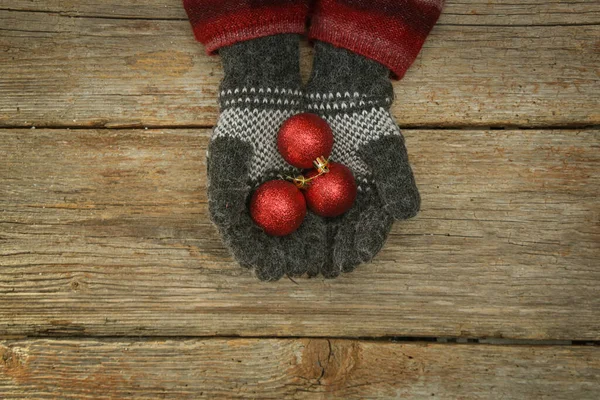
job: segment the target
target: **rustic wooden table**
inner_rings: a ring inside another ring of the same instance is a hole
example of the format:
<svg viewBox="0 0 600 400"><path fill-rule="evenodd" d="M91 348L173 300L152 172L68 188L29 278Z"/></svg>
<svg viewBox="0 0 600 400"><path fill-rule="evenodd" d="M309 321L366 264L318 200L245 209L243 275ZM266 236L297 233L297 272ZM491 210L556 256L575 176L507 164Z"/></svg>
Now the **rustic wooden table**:
<svg viewBox="0 0 600 400"><path fill-rule="evenodd" d="M600 0L523 1L451 0L413 69L396 87L395 114L404 131L423 198L423 212L414 220L396 224L388 243L375 262L335 281L319 279L262 283L235 265L208 219L206 201L205 148L217 114L217 88L222 75L218 58L208 58L194 41L179 0L0 0L0 399L242 398L281 399L287 398L600 399ZM310 50L305 46L305 74L309 69Z"/></svg>

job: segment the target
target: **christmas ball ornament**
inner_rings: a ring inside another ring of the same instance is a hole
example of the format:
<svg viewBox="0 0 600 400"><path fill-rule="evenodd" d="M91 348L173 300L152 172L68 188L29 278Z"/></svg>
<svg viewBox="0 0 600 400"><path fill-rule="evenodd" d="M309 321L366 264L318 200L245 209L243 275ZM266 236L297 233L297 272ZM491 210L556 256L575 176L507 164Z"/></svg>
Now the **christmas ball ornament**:
<svg viewBox="0 0 600 400"><path fill-rule="evenodd" d="M306 184L305 195L306 201L308 206L314 213L323 217L336 217L348 211L353 205L357 195L357 187L352 173L348 167L338 163L329 163L328 167L329 173L321 173L315 169L311 170L306 176L308 183Z"/></svg>
<svg viewBox="0 0 600 400"><path fill-rule="evenodd" d="M309 113L304 113L296 115L285 121L280 130L278 135L277 142L278 149L283 158L294 167L302 169L308 169L313 167L313 162L319 157L329 158L333 147L334 139L332 130L326 121L317 115Z"/></svg>
<svg viewBox="0 0 600 400"><path fill-rule="evenodd" d="M281 180L273 180L262 184L254 193L251 199L250 206L250 214L255 223L271 236L285 236L291 234L299 228L305 218L307 210L305 199L302 193L293 183Z"/></svg>

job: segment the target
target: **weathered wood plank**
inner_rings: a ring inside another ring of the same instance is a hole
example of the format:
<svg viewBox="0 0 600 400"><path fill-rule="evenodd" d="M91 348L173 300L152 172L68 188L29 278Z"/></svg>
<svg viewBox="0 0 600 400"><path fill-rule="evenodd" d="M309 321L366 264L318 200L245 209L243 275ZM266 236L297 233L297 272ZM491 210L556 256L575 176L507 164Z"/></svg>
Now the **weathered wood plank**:
<svg viewBox="0 0 600 400"><path fill-rule="evenodd" d="M516 2L479 0L447 0L440 24L474 25L545 25L568 24L595 24L600 23L600 3L595 0L564 0L551 2L544 0L523 0ZM142 0L122 2L115 0L46 0L42 2L31 0L3 0L0 4L0 10L41 11L59 13L70 16L85 17L104 17L142 19L187 19L180 0Z"/></svg>
<svg viewBox="0 0 600 400"><path fill-rule="evenodd" d="M75 18L55 13L0 11L0 126L85 126L213 126L217 117L216 93L222 74L219 59L207 57L200 45L194 42L188 22L184 20L161 20L90 18ZM447 24L436 27L419 59L403 81L396 84L397 100L392 110L403 126L576 126L600 124L600 82L599 57L600 26L462 26ZM304 47L304 71L309 70L310 50Z"/></svg>
<svg viewBox="0 0 600 400"><path fill-rule="evenodd" d="M0 342L0 391L6 399L101 399L135 398L282 399L374 399L378 398L445 399L561 399L596 400L600 389L600 348L567 346L513 346L410 344L318 339L278 340L213 339L209 340L159 341L109 340L36 340Z"/></svg>
<svg viewBox="0 0 600 400"><path fill-rule="evenodd" d="M417 219L396 225L386 247L374 263L332 282L320 279L261 283L233 263L208 220L206 205L205 150L209 133L205 130L0 130L0 335L159 335L326 336L355 337L398 336L502 337L541 339L600 339L600 268L600 244L600 131L406 131L407 140L423 199L423 211Z"/></svg>

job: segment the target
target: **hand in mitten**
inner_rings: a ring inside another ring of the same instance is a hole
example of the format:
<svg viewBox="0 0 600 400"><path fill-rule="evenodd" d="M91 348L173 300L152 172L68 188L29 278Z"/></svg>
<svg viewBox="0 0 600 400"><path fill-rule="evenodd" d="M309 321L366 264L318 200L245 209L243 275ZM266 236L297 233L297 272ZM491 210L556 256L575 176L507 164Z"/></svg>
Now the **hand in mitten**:
<svg viewBox="0 0 600 400"><path fill-rule="evenodd" d="M307 111L316 113L328 121L334 133L335 143L331 160L345 164L354 172L359 191L355 205L349 212L333 220L328 221L327 232L330 255L322 270L323 275L330 277L338 276L342 272L350 272L360 264L371 261L384 244L394 220L408 219L416 215L420 207L420 198L409 162L403 136L389 111L393 100L393 89L389 77L390 71L383 65L347 50L321 42L315 42L315 59L312 77L306 88Z"/></svg>
<svg viewBox="0 0 600 400"><path fill-rule="evenodd" d="M299 36L292 34L279 34L238 43L219 49L225 72L225 76L220 88L221 114L209 145L208 164L208 186L209 210L212 219L219 229L225 242L241 265L254 269L261 280L277 280L284 276L317 275L326 255L325 224L321 218L309 212L297 232L284 237L269 236L253 222L249 212L249 199L254 189L259 185L282 174L294 175L295 171L283 160L276 147L277 134L282 124L293 115L304 111L304 105L299 68Z"/></svg>

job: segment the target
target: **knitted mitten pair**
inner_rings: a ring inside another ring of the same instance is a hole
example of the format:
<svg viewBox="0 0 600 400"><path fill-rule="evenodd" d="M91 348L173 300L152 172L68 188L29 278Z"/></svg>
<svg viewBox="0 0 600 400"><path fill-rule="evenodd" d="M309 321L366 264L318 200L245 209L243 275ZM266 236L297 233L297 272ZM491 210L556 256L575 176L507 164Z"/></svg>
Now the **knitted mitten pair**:
<svg viewBox="0 0 600 400"><path fill-rule="evenodd" d="M403 138L389 111L393 98L393 91L387 67L346 50L321 42L315 43L315 60L311 80L303 89L300 75L299 58L299 34L279 34L238 43L219 49L226 74L220 89L221 114L209 147L208 175L209 179L208 193L210 214L231 251L241 265L255 270L261 280L277 280L284 276L323 275L329 278L351 271L360 264L372 260L384 244L394 220L410 218L419 211L420 199L410 166ZM286 237L270 237L254 224L248 210L248 200L253 190L260 184L283 174L296 174L277 152L276 138L282 124L294 114L311 112L319 115L329 123L334 133L335 143L331 160L345 164L353 171L358 185L359 193L353 208L341 217L326 220L310 212L298 231Z"/></svg>

